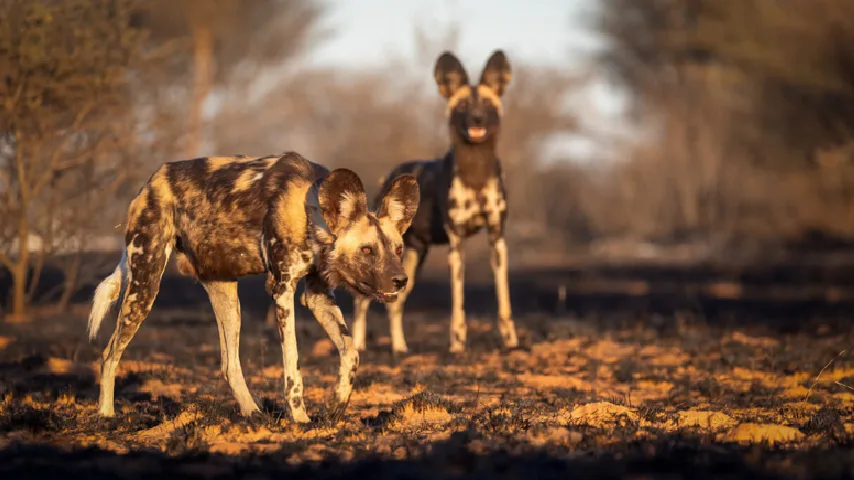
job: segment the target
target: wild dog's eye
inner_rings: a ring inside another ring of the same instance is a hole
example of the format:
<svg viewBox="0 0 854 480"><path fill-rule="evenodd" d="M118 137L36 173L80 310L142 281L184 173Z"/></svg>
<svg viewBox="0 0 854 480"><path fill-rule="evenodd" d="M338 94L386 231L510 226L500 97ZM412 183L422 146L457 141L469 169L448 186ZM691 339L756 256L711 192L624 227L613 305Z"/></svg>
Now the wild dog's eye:
<svg viewBox="0 0 854 480"><path fill-rule="evenodd" d="M403 247L401 246L397 246L395 249L395 254L399 256L402 255L403 251Z"/></svg>
<svg viewBox="0 0 854 480"><path fill-rule="evenodd" d="M373 249L369 246L365 245L367 246L362 246L361 249L362 253L366 255L369 255L373 253Z"/></svg>

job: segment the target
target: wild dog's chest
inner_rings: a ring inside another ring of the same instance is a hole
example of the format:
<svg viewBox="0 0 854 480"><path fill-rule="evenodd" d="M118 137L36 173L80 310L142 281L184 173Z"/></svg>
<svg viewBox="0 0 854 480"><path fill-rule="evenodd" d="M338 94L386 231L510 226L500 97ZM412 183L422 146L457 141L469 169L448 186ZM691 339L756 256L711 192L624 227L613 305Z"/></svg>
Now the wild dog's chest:
<svg viewBox="0 0 854 480"><path fill-rule="evenodd" d="M486 225L497 224L506 210L506 200L500 180L496 177L490 178L482 188L472 188L464 184L458 177L453 177L448 193L447 219L452 226L461 227L471 231L475 231Z"/></svg>

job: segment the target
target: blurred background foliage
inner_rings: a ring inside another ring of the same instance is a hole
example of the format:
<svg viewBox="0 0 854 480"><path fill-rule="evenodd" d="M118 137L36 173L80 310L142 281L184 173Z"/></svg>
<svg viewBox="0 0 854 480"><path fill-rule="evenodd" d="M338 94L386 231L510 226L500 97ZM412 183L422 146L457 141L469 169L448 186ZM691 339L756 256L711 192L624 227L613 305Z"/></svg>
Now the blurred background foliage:
<svg viewBox="0 0 854 480"><path fill-rule="evenodd" d="M499 148L510 188L512 261L521 263L564 258L571 252L590 254L638 244L688 245L705 255L726 252L768 252L768 245L807 243L813 247L847 242L854 229L854 3L848 0L599 0L589 22L608 43L579 69L561 65L541 66L513 57L514 79L505 98L506 117ZM335 33L323 25L329 6L313 0L0 0L0 237L0 269L13 286L0 302L19 314L35 300L41 270L48 264L61 267L65 277L54 297L61 305L115 259L93 260L88 253L116 249L129 200L160 162L212 154L260 155L294 150L332 167L346 166L360 173L371 195L379 177L400 160L439 157L448 146L443 103L432 84L432 65L440 51L458 46L459 28L437 33L413 26L416 49L380 68L342 69L306 65L311 49ZM630 137L584 130L590 113L578 95L601 73L629 94ZM588 136L596 145L589 157L541 162L548 139L564 135Z"/></svg>

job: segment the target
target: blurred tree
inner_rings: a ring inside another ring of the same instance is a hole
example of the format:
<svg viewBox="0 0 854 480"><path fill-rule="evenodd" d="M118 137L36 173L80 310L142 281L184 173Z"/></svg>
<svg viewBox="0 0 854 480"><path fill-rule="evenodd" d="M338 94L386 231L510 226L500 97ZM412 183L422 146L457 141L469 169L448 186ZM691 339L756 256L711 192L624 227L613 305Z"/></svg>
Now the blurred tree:
<svg viewBox="0 0 854 480"><path fill-rule="evenodd" d="M709 96L708 75L715 74L718 90L739 101L730 105L748 115L745 141L774 142L795 148L801 160L818 145L835 142L854 133L854 3L846 0L644 0L604 0L599 26L612 43L599 59L616 78L634 92L637 107L659 105L683 94L685 103L691 103L699 96Z"/></svg>
<svg viewBox="0 0 854 480"><path fill-rule="evenodd" d="M185 155L189 158L197 155L204 138L203 105L216 86L231 83L252 83L255 66L281 63L298 54L321 33L317 28L317 23L325 9L324 3L314 0L182 0L177 2L168 0L148 0L136 14L136 22L149 28L152 33L151 40L156 43L171 40L185 40L187 56L175 56L175 74L192 74L192 83Z"/></svg>
<svg viewBox="0 0 854 480"><path fill-rule="evenodd" d="M129 172L119 152L130 148L136 132L133 107L133 88L136 80L149 77L141 73L153 64L142 47L146 39L144 31L129 27L134 0L0 0L0 90L0 261L9 270L13 281L11 314L15 318L24 318L29 293L34 292L45 257L84 238L86 230L104 209L105 202Z"/></svg>
<svg viewBox="0 0 854 480"><path fill-rule="evenodd" d="M646 219L645 232L696 233L708 235L716 231L732 231L739 224L749 225L756 231L793 232L806 225L839 223L830 216L840 214L820 191L822 184L813 160L817 149L844 143L854 137L854 3L846 0L603 0L597 23L610 43L598 60L616 80L632 93L632 114L650 136L624 155L641 164L624 165L613 186L633 212L631 224ZM641 204L650 210L642 215Z"/></svg>

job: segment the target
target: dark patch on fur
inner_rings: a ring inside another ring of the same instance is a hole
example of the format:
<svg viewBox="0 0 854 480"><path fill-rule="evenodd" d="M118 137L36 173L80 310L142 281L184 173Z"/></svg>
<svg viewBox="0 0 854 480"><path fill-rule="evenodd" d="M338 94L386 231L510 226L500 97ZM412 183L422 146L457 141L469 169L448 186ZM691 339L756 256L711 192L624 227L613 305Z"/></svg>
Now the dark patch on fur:
<svg viewBox="0 0 854 480"><path fill-rule="evenodd" d="M339 329L339 333L343 336L350 336L350 334L347 326L343 323L338 323Z"/></svg>
<svg viewBox="0 0 854 480"><path fill-rule="evenodd" d="M455 341L456 343L460 344L464 343L464 339L463 337L458 331L454 331L454 335Z"/></svg>
<svg viewBox="0 0 854 480"><path fill-rule="evenodd" d="M208 162L207 158L197 158L190 160L171 162L165 164L166 172L166 177L170 185L178 186L184 183L199 191L204 191L208 175Z"/></svg>

